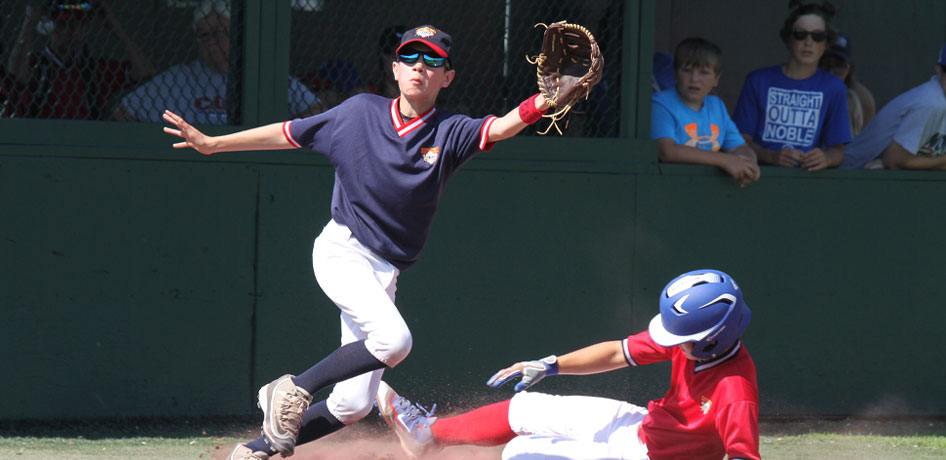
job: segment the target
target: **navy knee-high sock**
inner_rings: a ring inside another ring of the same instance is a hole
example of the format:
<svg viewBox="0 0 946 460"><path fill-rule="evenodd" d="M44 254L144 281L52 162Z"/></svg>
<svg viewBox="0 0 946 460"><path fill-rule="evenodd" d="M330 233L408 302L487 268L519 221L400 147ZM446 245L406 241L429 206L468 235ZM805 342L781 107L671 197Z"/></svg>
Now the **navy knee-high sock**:
<svg viewBox="0 0 946 460"><path fill-rule="evenodd" d="M265 441L265 437L261 437L244 445L249 448L254 452L264 452L271 457L276 455L276 451L271 449L269 445Z"/></svg>
<svg viewBox="0 0 946 460"><path fill-rule="evenodd" d="M311 405L304 415L297 440L297 444L303 444L321 438L337 431L345 426L345 425L331 414L327 408L327 400L323 400L315 404Z"/></svg>
<svg viewBox="0 0 946 460"><path fill-rule="evenodd" d="M323 400L311 405L303 415L300 431L296 441L296 445L301 445L328 435L343 428L345 425L332 415L327 408L327 401ZM244 445L256 452L259 451L265 452L272 457L276 454L265 441L265 437L261 437Z"/></svg>
<svg viewBox="0 0 946 460"><path fill-rule="evenodd" d="M325 387L361 374L386 367L383 363L368 352L364 340L347 344L337 349L324 359L293 379L294 384L312 394Z"/></svg>

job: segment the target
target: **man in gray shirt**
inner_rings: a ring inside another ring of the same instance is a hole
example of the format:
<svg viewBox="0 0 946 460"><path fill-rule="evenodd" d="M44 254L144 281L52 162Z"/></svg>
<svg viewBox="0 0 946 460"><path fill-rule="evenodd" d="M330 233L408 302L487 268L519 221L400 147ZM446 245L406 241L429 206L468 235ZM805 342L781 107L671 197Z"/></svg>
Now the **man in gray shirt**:
<svg viewBox="0 0 946 460"><path fill-rule="evenodd" d="M846 146L844 161L840 167L846 169L883 167L889 169L946 169L946 102L946 45L944 45L935 66L936 75L926 82L898 96L888 103L851 143Z"/></svg>

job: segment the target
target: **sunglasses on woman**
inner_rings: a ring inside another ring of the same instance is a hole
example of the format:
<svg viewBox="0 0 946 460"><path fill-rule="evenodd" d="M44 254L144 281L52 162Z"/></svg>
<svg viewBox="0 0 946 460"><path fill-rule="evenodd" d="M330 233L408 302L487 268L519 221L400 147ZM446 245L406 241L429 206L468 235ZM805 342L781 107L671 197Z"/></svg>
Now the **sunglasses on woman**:
<svg viewBox="0 0 946 460"><path fill-rule="evenodd" d="M397 54L398 60L408 65L412 65L422 58L425 65L432 68L443 67L446 63L446 58L441 57L424 53L416 52L412 54Z"/></svg>
<svg viewBox="0 0 946 460"><path fill-rule="evenodd" d="M808 31L804 29L793 29L791 34L794 39L798 41L804 41L809 35L814 42L824 42L827 38L827 32L823 31Z"/></svg>

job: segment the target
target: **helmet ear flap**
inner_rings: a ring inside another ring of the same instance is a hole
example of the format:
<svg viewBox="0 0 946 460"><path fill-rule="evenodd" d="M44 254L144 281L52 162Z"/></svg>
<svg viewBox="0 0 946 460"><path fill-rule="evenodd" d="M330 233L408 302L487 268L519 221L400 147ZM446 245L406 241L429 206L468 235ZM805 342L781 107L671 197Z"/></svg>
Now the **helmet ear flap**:
<svg viewBox="0 0 946 460"><path fill-rule="evenodd" d="M705 353L712 353L713 351L717 346L719 342L717 341L713 341L709 343L708 343L703 346L701 351Z"/></svg>

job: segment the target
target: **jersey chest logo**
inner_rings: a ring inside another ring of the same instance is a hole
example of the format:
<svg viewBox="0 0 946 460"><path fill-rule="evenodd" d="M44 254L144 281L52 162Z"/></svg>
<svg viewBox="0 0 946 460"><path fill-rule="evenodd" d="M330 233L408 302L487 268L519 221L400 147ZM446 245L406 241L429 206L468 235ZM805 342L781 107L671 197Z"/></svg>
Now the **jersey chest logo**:
<svg viewBox="0 0 946 460"><path fill-rule="evenodd" d="M704 415L708 414L710 410L712 405L712 401L704 396L702 396L701 399L700 408Z"/></svg>
<svg viewBox="0 0 946 460"><path fill-rule="evenodd" d="M435 164L439 156L439 146L435 147L421 148L421 153L423 158L425 162L431 165Z"/></svg>

